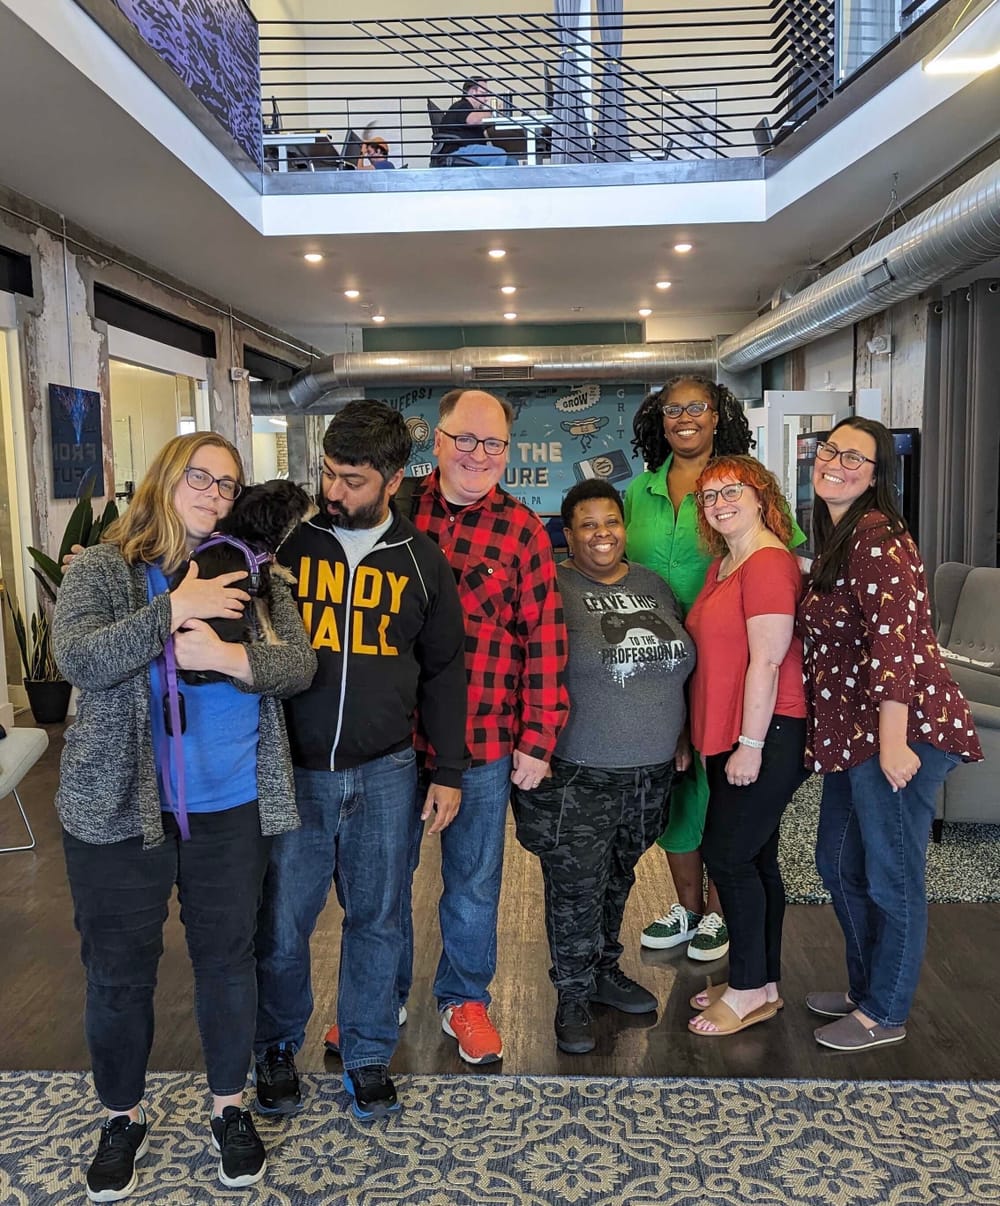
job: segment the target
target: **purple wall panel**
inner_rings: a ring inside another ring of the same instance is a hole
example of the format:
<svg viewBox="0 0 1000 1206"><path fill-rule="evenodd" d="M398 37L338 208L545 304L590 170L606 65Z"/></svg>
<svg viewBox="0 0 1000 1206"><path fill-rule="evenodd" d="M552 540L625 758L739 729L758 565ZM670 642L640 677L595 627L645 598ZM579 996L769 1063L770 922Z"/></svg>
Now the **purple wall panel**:
<svg viewBox="0 0 1000 1206"><path fill-rule="evenodd" d="M262 160L258 29L252 15L241 0L112 0L151 48L162 58L259 166Z"/></svg>

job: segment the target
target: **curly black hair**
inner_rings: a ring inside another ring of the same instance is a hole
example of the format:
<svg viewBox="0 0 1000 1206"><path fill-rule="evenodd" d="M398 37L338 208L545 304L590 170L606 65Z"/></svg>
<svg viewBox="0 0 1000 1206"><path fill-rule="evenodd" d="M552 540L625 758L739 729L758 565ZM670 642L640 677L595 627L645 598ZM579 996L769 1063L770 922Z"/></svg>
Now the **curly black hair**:
<svg viewBox="0 0 1000 1206"><path fill-rule="evenodd" d="M741 404L727 387L699 374L683 374L669 380L660 388L652 391L644 398L633 419L633 456L641 457L648 468L654 472L661 467L671 450L663 429L662 405L664 400L677 385L689 383L694 384L706 390L720 416L715 432L712 455L746 455L756 446Z"/></svg>

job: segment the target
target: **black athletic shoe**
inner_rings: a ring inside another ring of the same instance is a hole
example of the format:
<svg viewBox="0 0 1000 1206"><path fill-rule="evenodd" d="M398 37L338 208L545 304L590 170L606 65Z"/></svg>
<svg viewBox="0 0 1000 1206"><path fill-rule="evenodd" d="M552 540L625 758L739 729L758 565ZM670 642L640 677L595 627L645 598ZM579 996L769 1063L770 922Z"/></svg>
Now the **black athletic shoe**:
<svg viewBox="0 0 1000 1206"><path fill-rule="evenodd" d="M594 991L590 997L591 1002L605 1005L626 1013L635 1014L655 1012L658 1006L656 998L647 990L622 972L618 965L598 972Z"/></svg>
<svg viewBox="0 0 1000 1206"><path fill-rule="evenodd" d="M578 999L560 999L554 1021L557 1046L561 1051L572 1054L584 1054L594 1049L596 1042L593 1031L592 1017L586 1002Z"/></svg>
<svg viewBox="0 0 1000 1206"><path fill-rule="evenodd" d="M387 1067L383 1065L368 1065L346 1072L343 1079L344 1085L351 1097L351 1110L357 1118L367 1121L401 1109L393 1082L389 1076Z"/></svg>
<svg viewBox="0 0 1000 1206"><path fill-rule="evenodd" d="M241 1188L257 1183L263 1176L267 1168L265 1148L255 1129L250 1112L237 1106L226 1106L221 1117L217 1116L211 1118L212 1146L220 1155L218 1174L221 1184L231 1188Z"/></svg>
<svg viewBox="0 0 1000 1206"><path fill-rule="evenodd" d="M148 1150L148 1126L144 1113L140 1112L140 1121L134 1123L124 1114L107 1119L101 1128L98 1150L88 1170L86 1181L87 1198L95 1202L108 1202L120 1200L130 1195L136 1188L138 1180L134 1165Z"/></svg>
<svg viewBox="0 0 1000 1206"><path fill-rule="evenodd" d="M300 1085L294 1060L294 1054L289 1044L281 1043L267 1049L263 1057L255 1062L256 1108L261 1115L290 1114L299 1110L302 1103Z"/></svg>

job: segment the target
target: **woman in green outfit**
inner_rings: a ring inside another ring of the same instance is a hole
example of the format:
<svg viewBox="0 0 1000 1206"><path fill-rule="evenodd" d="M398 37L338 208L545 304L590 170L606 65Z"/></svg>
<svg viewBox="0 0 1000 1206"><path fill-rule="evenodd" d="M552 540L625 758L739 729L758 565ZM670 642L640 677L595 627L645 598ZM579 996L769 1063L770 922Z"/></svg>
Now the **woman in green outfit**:
<svg viewBox="0 0 1000 1206"><path fill-rule="evenodd" d="M625 494L627 557L655 571L669 584L685 616L702 587L711 557L699 542L694 491L697 478L714 455L748 454L754 443L741 403L723 386L697 374L674 378L644 399L633 421L633 449L648 468L631 482ZM728 935L714 885L709 880L707 900L703 893L703 867L700 849L708 798L708 787L702 758L694 755L690 771L676 779L671 795L669 823L658 843L665 849L679 902L643 930L641 944L659 950L687 942L689 957L706 961L721 958L728 952ZM792 547L804 542L806 536L795 526Z"/></svg>

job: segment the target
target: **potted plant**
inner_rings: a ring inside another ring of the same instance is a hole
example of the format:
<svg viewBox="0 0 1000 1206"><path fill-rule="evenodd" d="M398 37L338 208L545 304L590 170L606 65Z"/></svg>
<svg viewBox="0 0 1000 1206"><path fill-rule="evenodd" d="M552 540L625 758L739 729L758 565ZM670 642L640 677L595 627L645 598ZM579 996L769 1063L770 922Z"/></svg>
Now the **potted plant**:
<svg viewBox="0 0 1000 1206"><path fill-rule="evenodd" d="M39 608L29 616L27 622L18 603L6 592L4 596L8 606L24 672L24 685L35 721L40 724L60 723L65 719L72 686L62 676L56 664L52 648L51 621L43 609Z"/></svg>
<svg viewBox="0 0 1000 1206"><path fill-rule="evenodd" d="M78 501L67 523L60 545L58 556L55 560L36 548L29 546L27 550L36 563L32 569L49 599L53 602L64 577L63 560L74 546L89 547L98 543L103 533L118 516L118 508L113 498L108 501L100 517L95 516L92 505L94 473L90 470L82 481Z"/></svg>
<svg viewBox="0 0 1000 1206"><path fill-rule="evenodd" d="M63 560L76 544L85 547L98 543L103 532L118 515L117 506L112 498L98 518L94 514L92 503L94 476L91 471L82 481L77 503L67 522L56 559L29 545L28 551L36 564L32 569L44 592L39 607L26 618L17 601L6 595L24 672L24 685L36 723L60 723L65 720L72 690L71 685L62 676L55 662L51 644L51 608L64 577Z"/></svg>

